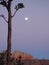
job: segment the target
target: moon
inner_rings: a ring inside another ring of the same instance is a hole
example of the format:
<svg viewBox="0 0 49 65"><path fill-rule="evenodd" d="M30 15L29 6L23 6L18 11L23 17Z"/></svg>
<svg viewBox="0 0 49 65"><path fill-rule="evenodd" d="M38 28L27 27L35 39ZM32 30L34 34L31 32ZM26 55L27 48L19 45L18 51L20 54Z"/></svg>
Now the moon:
<svg viewBox="0 0 49 65"><path fill-rule="evenodd" d="M25 17L25 21L29 20L28 19L28 17Z"/></svg>

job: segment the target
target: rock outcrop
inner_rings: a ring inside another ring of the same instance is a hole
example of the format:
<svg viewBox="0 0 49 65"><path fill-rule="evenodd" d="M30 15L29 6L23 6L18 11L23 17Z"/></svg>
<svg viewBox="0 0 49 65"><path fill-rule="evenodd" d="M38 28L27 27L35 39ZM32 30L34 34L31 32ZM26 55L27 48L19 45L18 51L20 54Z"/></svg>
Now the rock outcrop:
<svg viewBox="0 0 49 65"><path fill-rule="evenodd" d="M12 58L16 59L20 58L18 57L21 56L21 59L24 60L32 60L33 58L33 56L29 54L22 52L15 50L12 54Z"/></svg>

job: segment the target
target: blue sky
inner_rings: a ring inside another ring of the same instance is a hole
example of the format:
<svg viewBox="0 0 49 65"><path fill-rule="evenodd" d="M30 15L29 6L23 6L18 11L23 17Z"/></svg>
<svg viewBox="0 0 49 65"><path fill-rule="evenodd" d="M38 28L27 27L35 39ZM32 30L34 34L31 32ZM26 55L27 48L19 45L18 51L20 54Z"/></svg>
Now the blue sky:
<svg viewBox="0 0 49 65"><path fill-rule="evenodd" d="M49 0L18 0L20 1L16 0L15 1L13 0L12 4L11 8L12 6L12 15L14 13L15 9L14 10L15 5L19 3L19 2L23 2L25 6L25 8L19 10L16 14L12 20L12 49L10 50L14 51L16 49L21 51L24 52L31 54L35 57L38 58L44 58L49 59ZM8 49L7 48L7 31L8 27L7 29L7 23L2 19L4 18L0 18L0 51ZM5 8L0 5L0 14L4 14L7 20L7 17L8 19L7 12L6 8ZM25 17L28 17L29 18L28 21L25 21Z"/></svg>

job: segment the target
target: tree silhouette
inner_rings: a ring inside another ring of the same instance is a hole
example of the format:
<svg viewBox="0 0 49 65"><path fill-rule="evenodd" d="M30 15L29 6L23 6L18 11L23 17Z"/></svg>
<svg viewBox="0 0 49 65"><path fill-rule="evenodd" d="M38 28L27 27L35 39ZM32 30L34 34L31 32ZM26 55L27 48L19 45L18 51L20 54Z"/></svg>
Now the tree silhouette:
<svg viewBox="0 0 49 65"><path fill-rule="evenodd" d="M3 14L0 15L0 17L2 17L8 24L8 31L7 44L7 65L11 65L10 61L11 49L11 38L12 30L11 26L12 22L12 19L16 13L20 8L24 8L24 7L23 3L17 3L19 4L15 6L16 11L15 11L13 15L12 16L11 8L11 4L13 0L0 0L0 5L1 5L5 7L6 7L6 8L8 12L8 19L7 21Z"/></svg>

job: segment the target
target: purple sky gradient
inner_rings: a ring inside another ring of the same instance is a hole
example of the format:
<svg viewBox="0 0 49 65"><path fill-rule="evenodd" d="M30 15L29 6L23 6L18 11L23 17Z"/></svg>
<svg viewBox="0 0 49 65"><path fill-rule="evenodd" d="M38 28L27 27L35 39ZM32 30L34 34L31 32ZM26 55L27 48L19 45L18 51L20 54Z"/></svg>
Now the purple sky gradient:
<svg viewBox="0 0 49 65"><path fill-rule="evenodd" d="M21 51L26 52L33 55L33 56L37 58L42 58L40 59L44 58L49 59L49 0L15 0L16 1L13 1L12 6L12 10L13 14L15 10L14 8L14 5L18 4L19 2L23 2L25 6L25 8L18 11L12 20L12 50L13 52L16 48L17 49ZM0 51L7 49L7 24L1 17L0 20ZM1 6L0 7L0 14L4 14L7 20L8 15L7 17L7 10ZM28 21L25 21L25 17L28 17L29 18Z"/></svg>

